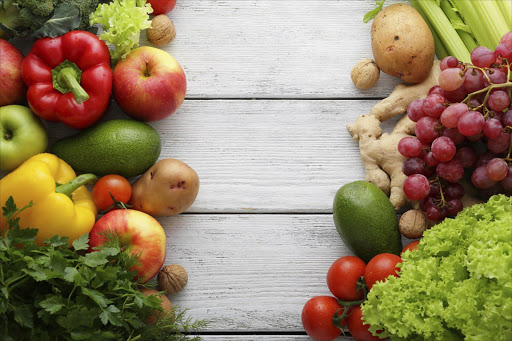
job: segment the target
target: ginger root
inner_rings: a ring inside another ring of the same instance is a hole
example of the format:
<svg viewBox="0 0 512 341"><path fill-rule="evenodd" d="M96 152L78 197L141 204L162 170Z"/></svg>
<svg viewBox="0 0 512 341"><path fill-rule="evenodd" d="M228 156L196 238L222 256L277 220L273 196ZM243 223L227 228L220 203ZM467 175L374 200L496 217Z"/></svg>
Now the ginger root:
<svg viewBox="0 0 512 341"><path fill-rule="evenodd" d="M426 97L430 88L438 84L438 76L440 72L439 61L435 62L429 75L423 82L412 85L398 84L389 97L376 104L372 109L370 115L361 115L354 123L347 125L347 129L355 141L359 141L360 154L365 170L366 181L373 183L389 196L393 207L397 210L405 206L408 201L402 189L403 183L406 178L402 171L402 164L406 158L399 153L397 147L399 141L404 137L414 135L415 124L405 115L397 124L391 134L383 132L380 126L382 122L398 115L406 113L408 105L415 99Z"/></svg>

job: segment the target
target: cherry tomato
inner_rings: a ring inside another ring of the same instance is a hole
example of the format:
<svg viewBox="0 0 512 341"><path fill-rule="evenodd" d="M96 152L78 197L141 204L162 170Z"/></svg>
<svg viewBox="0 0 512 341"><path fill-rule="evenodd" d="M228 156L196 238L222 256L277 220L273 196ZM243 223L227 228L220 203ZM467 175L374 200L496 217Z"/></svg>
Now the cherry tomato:
<svg viewBox="0 0 512 341"><path fill-rule="evenodd" d="M363 324L362 316L363 317L362 311L360 306L356 306L351 309L351 313L347 318L347 327L352 337L357 341L375 341L382 340L377 336L375 336L368 330L370 326L369 324Z"/></svg>
<svg viewBox="0 0 512 341"><path fill-rule="evenodd" d="M334 296L341 300L350 301L363 299L364 292L357 288L357 283L360 277L364 275L366 264L360 258L353 256L346 256L341 258L340 258L333 263L329 269L327 275L327 284L329 289Z"/></svg>
<svg viewBox="0 0 512 341"><path fill-rule="evenodd" d="M372 258L368 263L366 267L364 276L365 280L368 290L371 290L372 286L378 281L385 281L388 276L392 275L396 277L399 277L396 266L397 264L402 262L402 259L398 256L393 254L387 253L382 253Z"/></svg>
<svg viewBox="0 0 512 341"><path fill-rule="evenodd" d="M307 301L302 311L302 324L307 334L315 341L330 341L335 339L341 334L342 330L333 324L333 317L338 310L338 315L341 315L343 311L342 307L337 302L336 298L329 296L316 296ZM346 321L342 320L342 326L346 325Z"/></svg>
<svg viewBox="0 0 512 341"><path fill-rule="evenodd" d="M151 4L153 11L151 14L154 15L165 14L169 12L174 8L176 4L176 0L147 0L147 3Z"/></svg>
<svg viewBox="0 0 512 341"><path fill-rule="evenodd" d="M418 247L418 243L419 245L420 240L416 240L418 241L414 241L405 246L401 252L402 255L406 250L412 251L416 250Z"/></svg>
<svg viewBox="0 0 512 341"><path fill-rule="evenodd" d="M94 186L92 193L94 203L98 209L104 211L114 204L110 194L119 202L127 203L130 199L132 194L132 188L130 183L122 176L114 174L110 174L100 178Z"/></svg>

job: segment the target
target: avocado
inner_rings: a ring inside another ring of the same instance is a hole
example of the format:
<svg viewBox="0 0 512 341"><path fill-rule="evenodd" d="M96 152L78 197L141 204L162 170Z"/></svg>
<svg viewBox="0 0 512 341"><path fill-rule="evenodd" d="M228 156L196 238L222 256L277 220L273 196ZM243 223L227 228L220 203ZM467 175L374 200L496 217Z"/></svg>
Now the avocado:
<svg viewBox="0 0 512 341"><path fill-rule="evenodd" d="M160 156L161 148L161 141L159 135L153 127L146 123L127 119L116 119L100 123L69 137L57 141L51 148L51 152L68 163L78 173L92 173L98 176L109 174L118 174L127 178L142 174L154 164Z"/></svg>
<svg viewBox="0 0 512 341"><path fill-rule="evenodd" d="M334 199L333 210L333 216L336 228L342 240L352 252L366 263L379 253L390 253L399 255L402 249L401 237L398 226L398 219L393 207L387 196L376 186L371 183L364 181L356 181L344 185L337 192Z"/></svg>

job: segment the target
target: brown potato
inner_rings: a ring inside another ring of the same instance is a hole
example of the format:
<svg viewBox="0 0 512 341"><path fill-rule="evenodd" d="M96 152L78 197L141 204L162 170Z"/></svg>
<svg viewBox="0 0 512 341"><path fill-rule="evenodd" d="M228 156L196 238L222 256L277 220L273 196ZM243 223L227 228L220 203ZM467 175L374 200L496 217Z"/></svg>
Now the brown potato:
<svg viewBox="0 0 512 341"><path fill-rule="evenodd" d="M154 216L170 216L179 214L185 211L192 205L196 198L199 190L199 178L196 172L184 162L174 159L162 159L156 163L140 177L135 182L132 187L132 196L130 202L133 209L139 210Z"/></svg>
<svg viewBox="0 0 512 341"><path fill-rule="evenodd" d="M146 318L145 323L149 325L153 325L157 323L158 319L168 314L172 313L173 306L168 297L162 294L155 289L149 288L141 288L140 290L145 296L154 295L158 295L161 301L161 306L164 312L157 311L152 314L150 313Z"/></svg>
<svg viewBox="0 0 512 341"><path fill-rule="evenodd" d="M375 18L372 24L371 33L371 44L375 62L380 69L385 73L399 78L408 83L418 83L427 78L432 67L435 53L435 48L432 34L428 26L420 14L412 7L402 3L389 6L383 9Z"/></svg>

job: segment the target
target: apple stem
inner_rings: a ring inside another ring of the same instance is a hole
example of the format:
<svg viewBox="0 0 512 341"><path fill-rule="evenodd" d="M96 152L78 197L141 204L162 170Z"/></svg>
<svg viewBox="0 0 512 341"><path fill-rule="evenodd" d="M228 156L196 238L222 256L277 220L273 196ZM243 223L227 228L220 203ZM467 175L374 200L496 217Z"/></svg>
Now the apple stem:
<svg viewBox="0 0 512 341"><path fill-rule="evenodd" d="M149 70L148 63L148 61L146 61L146 65L144 71L144 76L146 77L150 77L151 75L151 74Z"/></svg>
<svg viewBox="0 0 512 341"><path fill-rule="evenodd" d="M64 94L67 93L72 92L75 98L76 102L80 104L84 102L90 98L88 94L82 87L80 84L81 76L82 72L75 63L66 60L60 64L52 70L52 74L53 84L54 88Z"/></svg>
<svg viewBox="0 0 512 341"><path fill-rule="evenodd" d="M88 173L89 174L82 174L76 177L76 178L65 184L57 185L56 188L56 192L64 194L70 197L73 192L80 187L86 184L91 184L95 183L98 179L96 175Z"/></svg>

